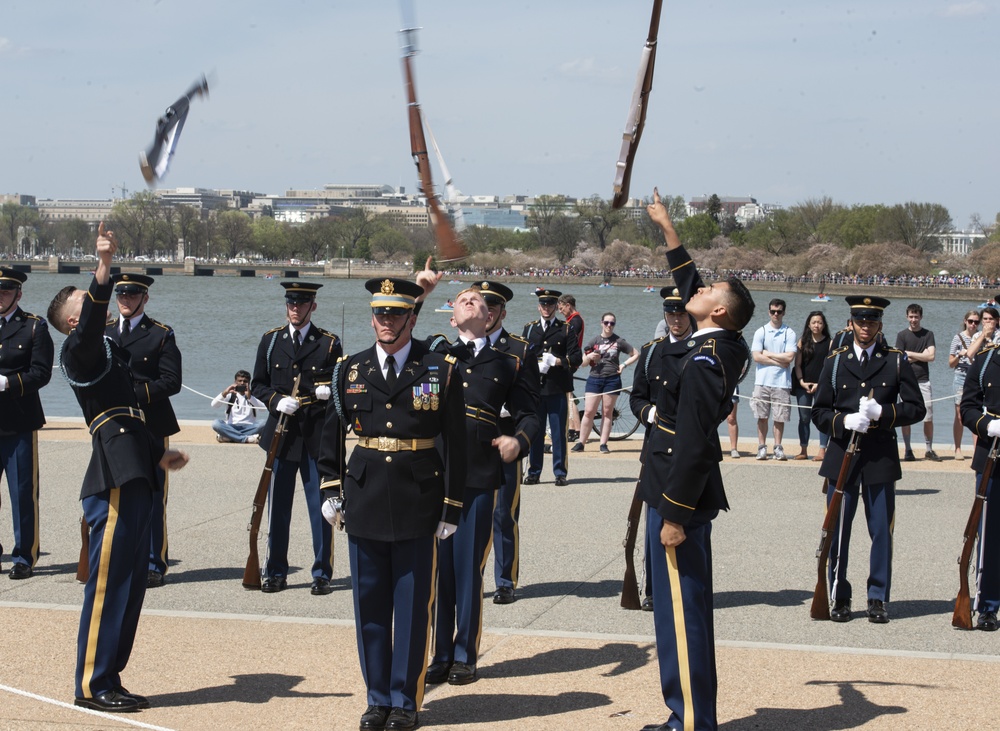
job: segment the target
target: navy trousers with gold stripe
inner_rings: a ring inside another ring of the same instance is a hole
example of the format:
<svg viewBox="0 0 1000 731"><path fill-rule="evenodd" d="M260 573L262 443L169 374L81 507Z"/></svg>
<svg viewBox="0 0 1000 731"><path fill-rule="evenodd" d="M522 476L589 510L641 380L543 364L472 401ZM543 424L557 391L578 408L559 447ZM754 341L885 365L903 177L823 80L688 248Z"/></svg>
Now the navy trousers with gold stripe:
<svg viewBox="0 0 1000 731"><path fill-rule="evenodd" d="M1000 557L996 549L1000 536L1000 501L993 501L993 493L998 480L994 476L987 487L986 500L982 513L978 530L979 540L979 555L974 558L979 571L978 602L974 610L981 613L1000 611ZM977 492L982 478L982 473L977 473L975 483Z"/></svg>
<svg viewBox="0 0 1000 731"><path fill-rule="evenodd" d="M853 523L859 501L863 503L869 533L872 539L870 554L869 578L867 585L867 598L888 602L890 598L895 502L895 482L860 485L856 485L845 488L842 502L843 526L842 531L839 518L834 530L828 564L828 580L834 602L850 602L852 598L852 588L847 576L850 543ZM832 498L835 490L829 489L827 495L827 504Z"/></svg>
<svg viewBox="0 0 1000 731"><path fill-rule="evenodd" d="M438 580L434 613L434 662L459 662L476 666L482 630L483 590L483 575L489 553L497 491L466 488L462 512L456 532L453 536L438 543Z"/></svg>
<svg viewBox="0 0 1000 731"><path fill-rule="evenodd" d="M311 531L314 558L311 573L313 578L331 579L333 572L333 543L332 526L322 517L320 494L320 479L316 460L305 454L300 462L278 459L274 460L272 484L269 497L270 505L268 536L269 543L266 576L288 576L288 548L290 537L290 527L297 472L301 477Z"/></svg>
<svg viewBox="0 0 1000 731"><path fill-rule="evenodd" d="M434 577L436 570L436 539L432 536L396 542L380 541L348 536L358 652L362 673L366 684L368 704L417 711L422 703L425 673L430 642L430 614L434 596Z"/></svg>
<svg viewBox="0 0 1000 731"><path fill-rule="evenodd" d="M494 512L493 529L494 572L495 586L515 589L518 583L519 561L519 530L518 526L522 470L522 459L516 459L510 463L503 463L501 470L501 483Z"/></svg>
<svg viewBox="0 0 1000 731"><path fill-rule="evenodd" d="M90 574L85 589L79 629L76 677L76 698L91 698L100 693L121 688L120 674L128 663L146 590L152 503L159 498L146 480L135 480L120 488L113 488L83 499L84 516L90 528L89 562Z"/></svg>
<svg viewBox="0 0 1000 731"><path fill-rule="evenodd" d="M155 497L150 527L151 540L148 570L163 574L167 573L168 565L167 508L169 481L169 474L157 465L156 474L160 491ZM163 438L164 450L169 449L169 438Z"/></svg>
<svg viewBox="0 0 1000 731"><path fill-rule="evenodd" d="M37 561L39 553L39 499L37 432L33 431L4 436L0 436L0 475L6 474L10 497L10 507L13 521L14 545L11 554L14 563L23 563L32 568Z"/></svg>
<svg viewBox="0 0 1000 731"><path fill-rule="evenodd" d="M654 621L662 694L668 709L672 712L668 720L669 727L681 731L699 731L717 728L716 708L717 686L713 609L711 533L712 527L710 520L685 527L686 539L679 546L665 549L659 540L663 519L654 509L648 512L646 540L650 546L654 604Z"/></svg>

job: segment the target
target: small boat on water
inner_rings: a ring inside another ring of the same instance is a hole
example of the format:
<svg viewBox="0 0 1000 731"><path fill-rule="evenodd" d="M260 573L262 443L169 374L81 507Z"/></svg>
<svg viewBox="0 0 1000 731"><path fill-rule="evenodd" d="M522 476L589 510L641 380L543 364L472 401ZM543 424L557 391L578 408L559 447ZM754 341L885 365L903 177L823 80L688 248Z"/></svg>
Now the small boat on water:
<svg viewBox="0 0 1000 731"><path fill-rule="evenodd" d="M459 284L463 283L459 280L453 279L449 281L449 284Z"/></svg>
<svg viewBox="0 0 1000 731"><path fill-rule="evenodd" d="M609 282L603 282L598 285L599 288L609 288L614 286Z"/></svg>
<svg viewBox="0 0 1000 731"><path fill-rule="evenodd" d="M436 308L434 312L445 313L450 313L454 311L453 301L449 300L440 307Z"/></svg>
<svg viewBox="0 0 1000 731"><path fill-rule="evenodd" d="M817 296L811 299L812 302L831 302L830 297L820 292Z"/></svg>
<svg viewBox="0 0 1000 731"><path fill-rule="evenodd" d="M659 291L654 287L650 286L648 286L643 289L643 293L651 293Z"/></svg>

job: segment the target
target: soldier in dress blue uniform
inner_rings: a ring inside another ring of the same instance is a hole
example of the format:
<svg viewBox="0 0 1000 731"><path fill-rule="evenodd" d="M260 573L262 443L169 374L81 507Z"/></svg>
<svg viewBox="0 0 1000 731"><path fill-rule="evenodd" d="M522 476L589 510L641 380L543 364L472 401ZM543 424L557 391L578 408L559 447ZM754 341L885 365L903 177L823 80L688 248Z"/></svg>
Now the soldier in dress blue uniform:
<svg viewBox="0 0 1000 731"><path fill-rule="evenodd" d="M332 593L333 551L332 528L321 516L320 479L317 463L333 367L342 354L342 344L337 336L314 325L310 318L317 306L315 299L321 284L287 280L280 284L284 288L287 324L264 333L258 346L251 387L253 395L267 406L268 417L260 435L259 446L265 450L269 449L280 413L287 414L285 439L274 461L269 495L268 552L261 589L265 593L278 593L287 587L288 560L287 556L296 473L300 474L309 517L314 555L311 591L312 595L326 595ZM297 395L292 393L296 377L300 377Z"/></svg>
<svg viewBox="0 0 1000 731"><path fill-rule="evenodd" d="M1000 345L992 343L983 348L971 365L966 379L960 406L960 412L963 424L978 437L972 463L976 476L975 483L977 494L992 443L1000 434ZM993 501L994 493L998 478L995 467L990 482L986 489L986 502L982 510L978 528L979 548L976 558L977 576L974 611L979 613L976 629L992 632L999 628L997 616L1000 605L1000 506Z"/></svg>
<svg viewBox="0 0 1000 731"><path fill-rule="evenodd" d="M185 454L167 449L146 429L128 363L129 355L104 335L111 292L110 264L117 245L112 232L105 232L101 223L96 250L99 262L88 291L66 286L55 297L48 308L48 321L67 337L61 349L60 365L76 396L92 436L93 453L81 489L84 516L90 529L89 576L85 586L79 630L75 686L75 705L106 712L129 712L148 707L148 700L123 688L121 677L130 655L147 586L150 520L159 484L155 468L178 469L188 462Z"/></svg>
<svg viewBox="0 0 1000 731"><path fill-rule="evenodd" d="M527 454L531 440L539 428L537 393L519 358L490 346L486 330L492 316L482 293L490 291L490 282L476 282L455 297L452 320L458 331L457 341L446 349L458 359L458 374L462 381L465 404L466 450L466 482L462 512L455 536L439 544L438 585L434 608L435 624L434 654L426 675L426 682L464 685L476 681L479 643L482 631L483 573L489 552L498 490L501 484L502 464L510 464ZM514 424L514 435L504 435L499 427L500 415L505 409Z"/></svg>
<svg viewBox="0 0 1000 731"><path fill-rule="evenodd" d="M750 353L740 332L751 319L755 303L743 284L736 278L706 286L680 241L656 190L653 203L646 210L663 232L667 243L667 259L687 312L694 318L697 330L688 339L658 346L660 382L656 399L655 425L647 443L641 482L642 496L651 509L647 516L646 542L651 546L655 626L662 695L671 715L663 724L646 726L644 730L716 729L717 682L714 641L711 533L713 518L728 507L719 465L722 459L717 430L730 411L733 391L750 362Z"/></svg>
<svg viewBox="0 0 1000 731"><path fill-rule="evenodd" d="M640 459L641 464L645 464L645 452L656 421L656 401L662 378L661 370L662 359L659 348L662 343L672 344L689 339L693 329L692 319L687 313L677 287L666 286L660 289L659 294L663 301L663 319L666 335L655 339L642 347L635 371L630 397L630 408L637 419L646 429ZM651 545L644 541L644 594L641 604L642 611L653 611L654 603L652 594ZM649 507L647 503L646 510L647 523L649 516Z"/></svg>
<svg viewBox="0 0 1000 731"><path fill-rule="evenodd" d="M39 497L37 431L45 422L38 391L50 381L54 354L53 344L45 320L22 309L18 305L27 274L0 266L0 415L0 473L7 476L14 533L13 562L9 575L10 579L25 579L31 576L39 555Z"/></svg>
<svg viewBox="0 0 1000 731"><path fill-rule="evenodd" d="M438 539L450 539L459 521L463 503L466 437L462 382L455 357L430 351L424 343L412 340L415 300L423 291L419 285L397 278L368 280L376 344L339 362L334 372L334 392L326 415L319 463L323 481L324 514L333 522L342 514L348 536L359 657L369 705L360 720L360 729L414 729L424 692L424 678L430 646L430 607L433 602ZM359 441L346 456L344 434L352 429ZM334 509L337 498L343 497L343 514Z"/></svg>
<svg viewBox="0 0 1000 731"><path fill-rule="evenodd" d="M493 524L493 543L495 591L493 597L493 604L503 605L513 603L519 577L519 531L518 527L523 458L501 464L501 478ZM537 402L539 389L539 377L537 371L537 360L529 355L527 341L506 331L503 325L507 312L506 306L514 297L513 291L502 283L484 280L481 284L483 296L489 309L491 318L487 331L491 346L498 350L512 354L520 359L525 378L531 387ZM506 414L502 412L500 422L501 433L513 437L518 429L513 417L509 415L509 409L505 409ZM538 422L539 431L543 428Z"/></svg>
<svg viewBox="0 0 1000 731"><path fill-rule="evenodd" d="M145 415L147 427L156 438L163 440L165 450L169 447L169 437L180 431L169 397L180 392L182 384L182 360L173 329L149 317L144 310L149 298L148 290L155 280L147 275L125 273L112 276L120 317L106 326L106 334L130 355L129 363L135 382L135 396ZM151 528L151 543L147 588L162 587L168 566L167 508L169 481L166 471L158 470L161 490L158 495L160 499L154 504Z"/></svg>
<svg viewBox="0 0 1000 731"><path fill-rule="evenodd" d="M852 525L859 500L863 500L869 533L872 537L866 611L869 622L881 624L889 621L887 607L891 586L892 535L894 523L895 482L902 477L895 428L919 422L924 418L925 409L916 379L904 353L888 346L880 335L884 309L890 304L888 299L872 296L850 296L845 298L850 308L850 336L842 339L839 347L832 349L824 363L812 411L812 422L831 437L819 474L835 486L853 431L862 434L854 464L845 485L840 514L831 545L828 567L832 602L831 621L850 622L852 589L846 578ZM827 503L833 497L834 489L827 489Z"/></svg>
<svg viewBox="0 0 1000 731"><path fill-rule="evenodd" d="M575 335L565 322L554 316L561 291L541 288L536 290L540 318L525 325L522 336L529 344L529 352L538 362L540 387L539 416L541 427L532 443L529 456L529 470L523 484L535 484L539 482L543 463L545 423L548 423L552 445L552 462L556 486L567 485L567 394L573 390L572 372L582 364L582 353Z"/></svg>

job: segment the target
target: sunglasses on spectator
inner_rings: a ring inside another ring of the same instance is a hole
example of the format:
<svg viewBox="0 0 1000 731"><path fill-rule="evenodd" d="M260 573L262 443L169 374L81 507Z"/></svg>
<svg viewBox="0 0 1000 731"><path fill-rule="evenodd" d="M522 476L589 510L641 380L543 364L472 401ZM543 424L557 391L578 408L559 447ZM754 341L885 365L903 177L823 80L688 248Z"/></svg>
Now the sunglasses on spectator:
<svg viewBox="0 0 1000 731"><path fill-rule="evenodd" d="M980 320L976 319L968 319L966 322L970 324L979 324Z"/></svg>
<svg viewBox="0 0 1000 731"><path fill-rule="evenodd" d="M616 321L602 321L602 324L606 326L612 327L616 325Z"/></svg>
<svg viewBox="0 0 1000 731"><path fill-rule="evenodd" d="M772 309L771 311L770 309L770 314L779 315L784 313L784 309Z"/></svg>

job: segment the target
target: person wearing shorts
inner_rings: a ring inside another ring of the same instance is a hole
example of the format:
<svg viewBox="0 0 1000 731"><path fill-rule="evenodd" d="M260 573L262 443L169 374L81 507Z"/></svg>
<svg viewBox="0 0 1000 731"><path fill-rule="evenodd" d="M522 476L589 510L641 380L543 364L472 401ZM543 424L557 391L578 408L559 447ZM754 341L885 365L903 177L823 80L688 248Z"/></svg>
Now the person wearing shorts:
<svg viewBox="0 0 1000 731"><path fill-rule="evenodd" d="M638 358L639 351L614 332L617 320L615 313L607 312L601 316L602 333L588 343L584 351L584 364L590 365L591 369L586 383L585 410L581 425L579 440L571 451L578 452L584 451L599 405L602 410L600 448L601 453L611 452L607 445L610 434L615 403L622 388L621 372ZM622 352L630 357L623 363L619 361Z"/></svg>
<svg viewBox="0 0 1000 731"><path fill-rule="evenodd" d="M774 440L773 459L780 461L787 460L782 445L784 423L790 420L791 405L792 372L797 346L796 332L783 323L786 305L783 300L775 298L769 304L769 322L755 331L751 352L756 365L755 385L751 400L751 410L757 420L758 447L756 459L767 460L766 442L768 421L773 421L773 436Z"/></svg>

